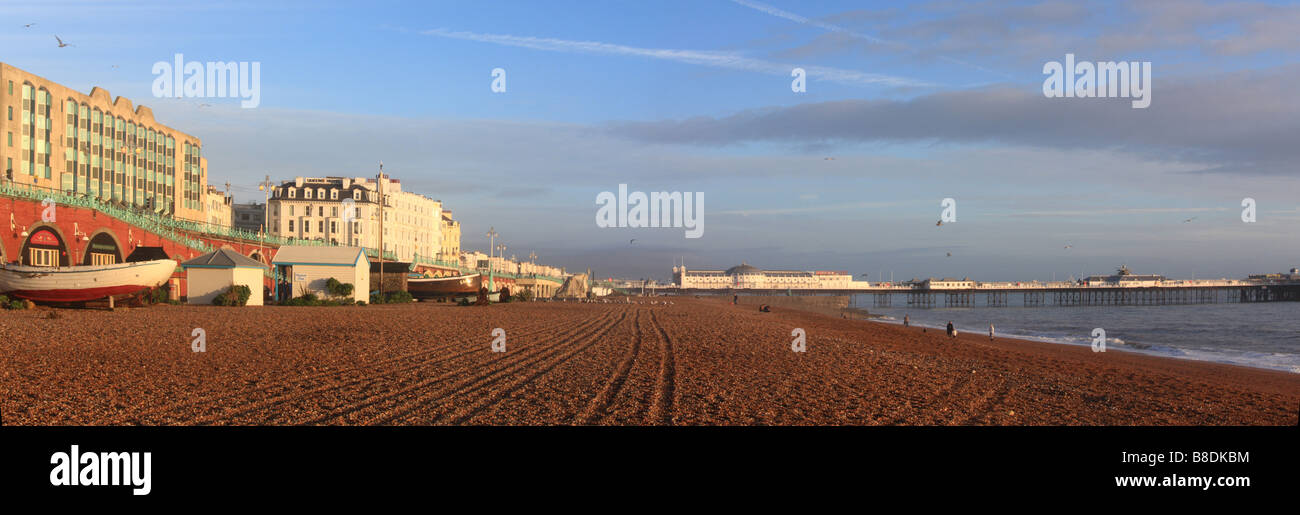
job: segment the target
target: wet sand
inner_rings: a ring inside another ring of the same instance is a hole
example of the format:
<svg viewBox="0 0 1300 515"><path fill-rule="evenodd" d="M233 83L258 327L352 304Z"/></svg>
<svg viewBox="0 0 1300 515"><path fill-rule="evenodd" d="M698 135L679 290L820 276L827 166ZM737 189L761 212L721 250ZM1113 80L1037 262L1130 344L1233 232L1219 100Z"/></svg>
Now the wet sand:
<svg viewBox="0 0 1300 515"><path fill-rule="evenodd" d="M1300 374L1052 344L965 334L954 340L938 332L777 308L769 314L722 300L684 298L665 304L516 303L486 307L459 307L442 304L352 307L256 307L160 306L112 311L46 309L0 312L0 423L11 425L172 425L392 424L547 425L562 424L801 425L1296 425L1300 414ZM492 353L493 328L506 330L506 353ZM793 329L805 329L807 352L791 352ZM206 352L191 351L194 328L206 331Z"/></svg>

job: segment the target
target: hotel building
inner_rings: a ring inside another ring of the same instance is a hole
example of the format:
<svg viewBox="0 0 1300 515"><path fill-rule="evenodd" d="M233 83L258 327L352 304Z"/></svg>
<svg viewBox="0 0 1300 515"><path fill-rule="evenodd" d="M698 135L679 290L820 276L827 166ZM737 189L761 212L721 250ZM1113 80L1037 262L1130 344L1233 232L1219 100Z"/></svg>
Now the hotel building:
<svg viewBox="0 0 1300 515"><path fill-rule="evenodd" d="M0 63L0 154L5 181L50 189L153 210L186 220L205 223L206 162L202 157L202 145L200 139L157 122L150 108L132 105L131 101L122 97L112 98L108 92L97 87L84 94L7 64Z"/></svg>
<svg viewBox="0 0 1300 515"><path fill-rule="evenodd" d="M725 270L687 270L684 265L672 267L674 280L681 288L708 289L763 289L767 290L806 289L843 290L868 288L871 283L864 281L854 281L850 273L843 271L822 271L762 270L756 267L743 263Z"/></svg>
<svg viewBox="0 0 1300 515"><path fill-rule="evenodd" d="M283 237L320 240L347 246L355 246L377 249L380 244L379 195L380 185L375 179L336 177L310 178L297 177L274 188L270 202L270 233ZM441 202L415 193L403 191L400 181L386 175L381 179L386 202L383 211L383 249L402 261L410 261L415 258L434 259L443 251L442 241L443 225ZM356 213L349 219L346 212L349 207L355 207Z"/></svg>

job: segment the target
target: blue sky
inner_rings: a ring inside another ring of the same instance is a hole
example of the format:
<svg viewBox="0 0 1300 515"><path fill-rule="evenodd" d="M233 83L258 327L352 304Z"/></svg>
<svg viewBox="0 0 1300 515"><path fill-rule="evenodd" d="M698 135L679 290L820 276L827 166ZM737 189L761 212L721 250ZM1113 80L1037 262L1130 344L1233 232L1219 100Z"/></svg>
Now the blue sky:
<svg viewBox="0 0 1300 515"><path fill-rule="evenodd" d="M1291 86L1299 76L1296 4L1256 2L751 2L123 2L51 0L0 4L0 60L84 91L95 85L153 108L160 121L203 138L214 184L230 180L239 200L253 200L262 175L370 175L379 160L409 188L443 200L464 223L466 248L487 247L481 234L494 225L514 252L572 268L593 267L600 275L665 278L675 256L693 267L726 267L743 260L769 268L834 269L904 278L951 274L998 281L1106 272L1123 262L1138 271L1202 277L1236 276L1300 266L1300 182L1295 165L1300 106ZM1048 99L1041 96L1042 65L1069 52L1081 60L1152 61L1155 79L1150 109L1132 109L1121 99ZM685 240L680 229L597 229L594 196L622 183L634 190L705 192L705 237ZM258 61L262 67L260 107L243 110L234 99L153 99L151 66L178 53L197 61ZM944 197L958 199L958 222L934 228ZM789 70L797 65L811 71L805 94L791 92ZM1242 197L1258 200L1258 223L1240 223ZM493 68L507 70L507 93L490 91ZM54 34L75 46L57 49Z"/></svg>

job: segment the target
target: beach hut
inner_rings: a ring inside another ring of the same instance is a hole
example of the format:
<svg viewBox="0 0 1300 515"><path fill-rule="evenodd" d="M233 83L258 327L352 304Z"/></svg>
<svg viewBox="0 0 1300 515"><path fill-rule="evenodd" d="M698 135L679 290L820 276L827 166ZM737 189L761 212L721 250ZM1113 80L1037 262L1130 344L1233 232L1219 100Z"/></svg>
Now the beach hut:
<svg viewBox="0 0 1300 515"><path fill-rule="evenodd" d="M188 304L211 304L216 296L228 290L231 286L240 285L248 286L252 292L246 305L255 306L263 305L263 279L267 266L227 247L181 263L186 272L187 282Z"/></svg>
<svg viewBox="0 0 1300 515"><path fill-rule="evenodd" d="M368 301L370 289L370 263L361 247L299 246L281 246L271 262L276 266L280 276L286 279L291 290L290 297L299 297L311 292L322 298L331 298L327 284L331 277L342 283L353 284L352 298L357 301Z"/></svg>

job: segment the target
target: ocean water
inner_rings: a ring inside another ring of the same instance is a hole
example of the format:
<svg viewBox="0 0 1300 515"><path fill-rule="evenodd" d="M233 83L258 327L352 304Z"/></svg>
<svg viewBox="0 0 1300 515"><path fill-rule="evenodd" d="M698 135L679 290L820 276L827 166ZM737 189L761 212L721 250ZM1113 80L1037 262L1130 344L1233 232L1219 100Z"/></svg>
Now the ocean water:
<svg viewBox="0 0 1300 515"><path fill-rule="evenodd" d="M898 306L906 297L894 295L894 307L872 307L871 295L853 297L855 305L885 317L884 322L901 324L904 316L910 315L911 324L943 329L950 320L960 332L988 335L988 324L994 324L997 336L1073 345L1091 346L1093 328L1104 328L1107 338L1107 352L1123 351L1232 364L1300 373L1300 302L1234 303L1160 306L1128 306L1018 307L1018 295L1008 295L1009 307L922 308ZM972 296L972 303L984 301L982 296Z"/></svg>

